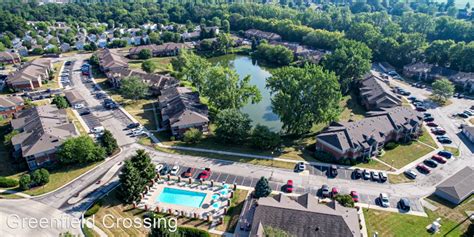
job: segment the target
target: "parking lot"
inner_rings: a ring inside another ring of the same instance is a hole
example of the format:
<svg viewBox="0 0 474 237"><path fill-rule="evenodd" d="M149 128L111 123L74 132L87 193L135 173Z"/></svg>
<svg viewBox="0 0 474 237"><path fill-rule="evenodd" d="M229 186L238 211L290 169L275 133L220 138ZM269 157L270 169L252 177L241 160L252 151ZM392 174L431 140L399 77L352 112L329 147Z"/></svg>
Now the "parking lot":
<svg viewBox="0 0 474 237"><path fill-rule="evenodd" d="M207 179L208 181L212 180L215 182L219 183L236 184L240 186L255 187L256 183L258 182L259 178L255 178L243 176L235 175L224 172L212 171L211 176ZM299 194L309 193L318 196L320 187L306 187L295 185L293 192ZM360 203L364 203L370 205L378 205L378 196L359 193L359 197ZM283 192L283 189L286 183L279 182L275 182L270 179L269 184L272 190ZM412 211L424 211L419 201L415 199L409 199L411 206ZM403 197L399 197L391 196L390 199L390 207L395 208L397 207L397 202ZM197 179L198 175L204 170L202 168L198 168L190 167L194 169L191 176L193 179ZM341 178L350 179L350 170L342 169L338 176L342 174ZM180 175L187 170L190 166L181 166L177 174ZM342 188L338 192L349 194L352 190ZM357 182L371 182L373 181L359 180ZM166 164L171 168L174 164ZM357 190L356 184L353 190ZM384 185L383 182L379 184Z"/></svg>
<svg viewBox="0 0 474 237"><path fill-rule="evenodd" d="M344 168L337 168L338 174L335 178L336 179L341 179L352 180L355 182L369 182L381 184L381 185L388 184L388 180L382 183L383 182L377 182L369 180L365 180L361 178L359 179L352 179L352 174L353 170ZM329 168L326 166L310 165L312 166L307 166L307 170L308 170L310 175L314 175L323 176L329 177L328 172Z"/></svg>

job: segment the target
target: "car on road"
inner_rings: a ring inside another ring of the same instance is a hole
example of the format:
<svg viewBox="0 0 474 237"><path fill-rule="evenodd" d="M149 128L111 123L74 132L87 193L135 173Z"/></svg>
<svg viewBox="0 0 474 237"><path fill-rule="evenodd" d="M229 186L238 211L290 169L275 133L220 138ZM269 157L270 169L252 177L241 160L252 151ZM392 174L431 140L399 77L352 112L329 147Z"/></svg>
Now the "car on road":
<svg viewBox="0 0 474 237"><path fill-rule="evenodd" d="M426 117L432 117L432 114L430 113L425 113L427 112L423 113L423 116Z"/></svg>
<svg viewBox="0 0 474 237"><path fill-rule="evenodd" d="M190 168L192 167L188 168L185 172L182 173L182 177L187 178L191 177L194 170L194 168Z"/></svg>
<svg viewBox="0 0 474 237"><path fill-rule="evenodd" d="M206 168L198 175L198 179L206 180L207 179L211 176L211 170L210 168Z"/></svg>
<svg viewBox="0 0 474 237"><path fill-rule="evenodd" d="M178 165L174 165L171 170L170 173L172 175L177 175L180 167Z"/></svg>
<svg viewBox="0 0 474 237"><path fill-rule="evenodd" d="M359 195L357 191L351 191L350 194L354 202L358 202L359 200Z"/></svg>
<svg viewBox="0 0 474 237"><path fill-rule="evenodd" d="M380 179L378 172L372 171L370 172L372 180L376 182L378 182Z"/></svg>
<svg viewBox="0 0 474 237"><path fill-rule="evenodd" d="M140 123L130 123L132 124L128 124L126 128L129 129L134 129L140 127Z"/></svg>
<svg viewBox="0 0 474 237"><path fill-rule="evenodd" d="M379 172L380 181L382 182L386 182L388 179L388 177L386 173L384 172Z"/></svg>
<svg viewBox="0 0 474 237"><path fill-rule="evenodd" d="M366 180L370 179L371 175L370 177L370 172L366 170L364 170L363 173L363 178Z"/></svg>
<svg viewBox="0 0 474 237"><path fill-rule="evenodd" d="M412 179L416 179L417 175L413 170L409 169L404 172L405 176L407 176L407 177Z"/></svg>
<svg viewBox="0 0 474 237"><path fill-rule="evenodd" d="M157 164L155 167L155 171L158 173L163 169L164 165L162 164Z"/></svg>
<svg viewBox="0 0 474 237"><path fill-rule="evenodd" d="M473 116L474 114L472 111L468 110L464 110L463 113L469 116Z"/></svg>
<svg viewBox="0 0 474 237"><path fill-rule="evenodd" d="M436 168L438 166L436 162L431 159L427 159L422 162L427 166L431 168Z"/></svg>
<svg viewBox="0 0 474 237"><path fill-rule="evenodd" d="M444 150L440 151L439 150L438 155L439 155L448 159L450 159L453 155L451 152Z"/></svg>
<svg viewBox="0 0 474 237"><path fill-rule="evenodd" d="M420 163L420 164L417 165L416 168L419 172L424 174L428 174L432 171L424 165Z"/></svg>
<svg viewBox="0 0 474 237"><path fill-rule="evenodd" d="M65 64L65 66L68 66L72 64L72 62L70 61L66 61Z"/></svg>
<svg viewBox="0 0 474 237"><path fill-rule="evenodd" d="M97 92L95 95L95 96L97 99L101 99L106 98L107 95L105 93L101 92Z"/></svg>
<svg viewBox="0 0 474 237"><path fill-rule="evenodd" d="M432 160L433 160L440 164L445 164L447 162L446 159L441 156L437 154L436 154L432 156Z"/></svg>
<svg viewBox="0 0 474 237"><path fill-rule="evenodd" d="M301 172L305 170L305 166L304 162L299 162L295 167L295 172Z"/></svg>
<svg viewBox="0 0 474 237"><path fill-rule="evenodd" d="M330 193L329 188L329 186L325 184L323 186L322 184L321 191L321 196L324 198L329 197Z"/></svg>
<svg viewBox="0 0 474 237"><path fill-rule="evenodd" d="M398 203L398 208L404 211L410 211L410 201L406 198L401 198L399 202Z"/></svg>
<svg viewBox="0 0 474 237"><path fill-rule="evenodd" d="M171 169L169 166L170 165L164 164L161 170L160 171L160 175L166 175L170 173Z"/></svg>
<svg viewBox="0 0 474 237"><path fill-rule="evenodd" d="M89 108L83 108L85 109L80 109L78 112L80 116L82 116L86 115L91 114L91 112Z"/></svg>
<svg viewBox="0 0 474 237"><path fill-rule="evenodd" d="M333 165L331 165L329 169L329 176L332 177L336 177L338 175L337 166Z"/></svg>
<svg viewBox="0 0 474 237"><path fill-rule="evenodd" d="M331 194L334 199L339 193L339 189L337 187L333 187L331 190Z"/></svg>
<svg viewBox="0 0 474 237"><path fill-rule="evenodd" d="M353 179L357 179L362 178L363 174L363 171L361 169L357 168L352 172L352 177Z"/></svg>
<svg viewBox="0 0 474 237"><path fill-rule="evenodd" d="M438 124L437 124L433 122L429 122L428 121L427 126L432 127L438 127Z"/></svg>
<svg viewBox="0 0 474 237"><path fill-rule="evenodd" d="M434 120L434 118L432 117L424 117L423 121L424 120L426 122L433 122Z"/></svg>
<svg viewBox="0 0 474 237"><path fill-rule="evenodd" d="M141 136L145 134L145 131L141 130L135 130L134 132L133 130L131 136L136 137L137 137Z"/></svg>
<svg viewBox="0 0 474 237"><path fill-rule="evenodd" d="M388 194L384 193L380 193L379 198L379 202L380 206L385 207L389 207L390 205Z"/></svg>
<svg viewBox="0 0 474 237"><path fill-rule="evenodd" d="M293 191L293 180L288 180L285 186L285 192L290 193L294 192Z"/></svg>
<svg viewBox="0 0 474 237"><path fill-rule="evenodd" d="M79 103L74 105L74 109L77 109L75 110L80 109L81 109L85 107L84 104Z"/></svg>

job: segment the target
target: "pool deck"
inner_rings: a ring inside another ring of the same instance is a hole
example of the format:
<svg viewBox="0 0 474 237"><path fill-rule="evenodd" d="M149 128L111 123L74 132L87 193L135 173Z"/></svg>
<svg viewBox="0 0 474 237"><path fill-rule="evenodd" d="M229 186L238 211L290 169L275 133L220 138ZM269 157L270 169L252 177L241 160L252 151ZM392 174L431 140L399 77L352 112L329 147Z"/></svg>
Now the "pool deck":
<svg viewBox="0 0 474 237"><path fill-rule="evenodd" d="M214 203L212 199L213 194L219 193L222 189L221 187L217 187L209 188L208 185L189 185L184 182L177 183L173 181L165 181L162 183L155 183L144 197L138 206L138 207L142 209L146 209L156 211L156 207L158 207L160 212L164 212L169 213L169 210L172 210L172 214L178 215L182 215L183 211L185 216L191 216L194 212L200 217L198 218L203 218L210 214L215 218L222 212L222 209L227 203L228 198L219 199L220 209L216 211L211 205ZM205 193L206 194L200 208L193 207L162 202L158 203L159 196L163 191L165 187L195 192Z"/></svg>

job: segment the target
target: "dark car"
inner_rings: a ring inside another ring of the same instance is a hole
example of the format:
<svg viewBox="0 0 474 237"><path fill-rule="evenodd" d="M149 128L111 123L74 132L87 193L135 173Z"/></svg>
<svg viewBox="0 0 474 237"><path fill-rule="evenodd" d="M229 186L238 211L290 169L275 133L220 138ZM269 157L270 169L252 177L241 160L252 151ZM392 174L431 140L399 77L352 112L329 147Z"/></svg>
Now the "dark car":
<svg viewBox="0 0 474 237"><path fill-rule="evenodd" d="M418 164L416 167L416 169L420 172L425 174L429 174L431 172L429 168L428 169L425 165L421 164Z"/></svg>
<svg viewBox="0 0 474 237"><path fill-rule="evenodd" d="M182 173L182 177L187 178L191 177L192 175L193 170L194 172L194 168L189 168L184 172Z"/></svg>
<svg viewBox="0 0 474 237"><path fill-rule="evenodd" d="M439 155L449 159L451 158L453 154L451 152L443 150L444 151L439 151L438 154Z"/></svg>
<svg viewBox="0 0 474 237"><path fill-rule="evenodd" d="M422 162L427 166L432 168L436 168L438 166L436 162L430 159L427 159Z"/></svg>
<svg viewBox="0 0 474 237"><path fill-rule="evenodd" d="M136 128L140 126L140 123L132 123L128 125L127 124L127 129L132 129Z"/></svg>
<svg viewBox="0 0 474 237"><path fill-rule="evenodd" d="M469 115L465 113L458 113L457 115L462 118L469 118Z"/></svg>
<svg viewBox="0 0 474 237"><path fill-rule="evenodd" d="M423 116L426 117L432 117L432 114L430 113L423 113Z"/></svg>
<svg viewBox="0 0 474 237"><path fill-rule="evenodd" d="M451 144L452 142L453 141L449 138L445 136L438 136L437 138L440 143L447 144Z"/></svg>
<svg viewBox="0 0 474 237"><path fill-rule="evenodd" d="M355 179L359 179L361 178L363 174L361 169L357 168L352 172L352 178Z"/></svg>
<svg viewBox="0 0 474 237"><path fill-rule="evenodd" d="M410 203L408 199L406 198L401 198L399 202L398 201L398 206L401 210L408 211L410 210Z"/></svg>
<svg viewBox="0 0 474 237"><path fill-rule="evenodd" d="M336 177L338 174L337 167L335 165L331 165L329 169L329 176L332 177Z"/></svg>
<svg viewBox="0 0 474 237"><path fill-rule="evenodd" d="M90 109L86 108L82 109L79 111L79 115L81 116L91 114Z"/></svg>
<svg viewBox="0 0 474 237"><path fill-rule="evenodd" d="M70 61L66 61L65 64L67 66L71 65L73 63Z"/></svg>
<svg viewBox="0 0 474 237"><path fill-rule="evenodd" d="M330 193L329 188L329 186L325 184L323 186L322 184L321 191L321 196L324 198L329 197Z"/></svg>
<svg viewBox="0 0 474 237"><path fill-rule="evenodd" d="M171 172L171 168L167 165L166 166L166 163L160 171L160 175L166 175L170 173Z"/></svg>
<svg viewBox="0 0 474 237"><path fill-rule="evenodd" d="M427 111L426 107L422 106L418 106L417 105L416 110L422 112Z"/></svg>
<svg viewBox="0 0 474 237"><path fill-rule="evenodd" d="M426 122L430 122L434 121L434 118L432 117L425 117L424 120Z"/></svg>
<svg viewBox="0 0 474 237"><path fill-rule="evenodd" d="M437 154L436 154L432 156L432 160L436 161L437 163L444 164L447 162L445 158Z"/></svg>
<svg viewBox="0 0 474 237"><path fill-rule="evenodd" d="M437 128L432 128L431 130L433 134L438 135L445 135L446 133L447 132L443 129L439 127L435 127Z"/></svg>
<svg viewBox="0 0 474 237"><path fill-rule="evenodd" d="M427 126L432 127L438 127L438 124L437 124L433 122L429 122L428 121Z"/></svg>

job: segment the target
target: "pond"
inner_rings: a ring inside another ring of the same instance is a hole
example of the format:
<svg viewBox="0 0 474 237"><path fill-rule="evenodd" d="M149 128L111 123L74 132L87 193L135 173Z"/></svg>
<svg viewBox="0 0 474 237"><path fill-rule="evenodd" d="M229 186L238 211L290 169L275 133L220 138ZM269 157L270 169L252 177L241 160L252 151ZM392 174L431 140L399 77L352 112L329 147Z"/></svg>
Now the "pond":
<svg viewBox="0 0 474 237"><path fill-rule="evenodd" d="M241 111L249 115L253 122L253 125L258 124L264 125L270 128L273 131L278 132L282 129L282 124L278 116L272 112L270 91L266 87L266 79L272 75L269 70L257 64L253 65L251 57L239 55L225 55L217 57L211 58L208 60L215 64L226 65L235 70L242 80L247 75L251 76L250 84L256 85L262 95L262 99L259 103L255 104L250 103L244 106Z"/></svg>

